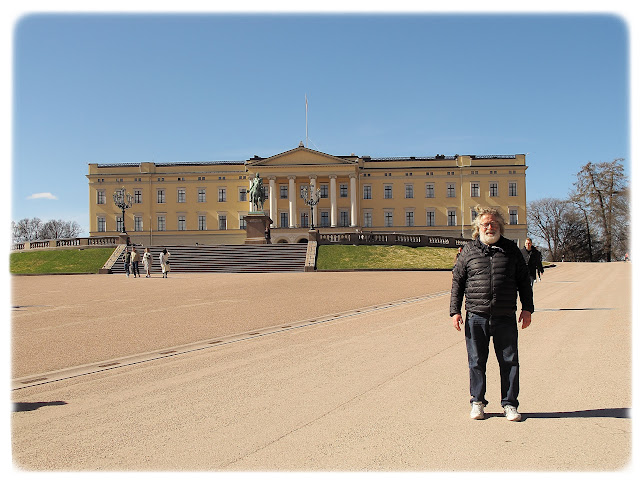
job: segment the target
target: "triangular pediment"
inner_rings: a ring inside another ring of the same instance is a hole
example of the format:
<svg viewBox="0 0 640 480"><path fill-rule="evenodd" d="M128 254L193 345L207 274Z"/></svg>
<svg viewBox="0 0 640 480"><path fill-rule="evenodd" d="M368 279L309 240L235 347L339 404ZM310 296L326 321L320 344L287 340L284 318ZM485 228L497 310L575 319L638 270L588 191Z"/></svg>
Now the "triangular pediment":
<svg viewBox="0 0 640 480"><path fill-rule="evenodd" d="M357 157L350 157L346 158L338 157L310 149L301 146L291 150L266 158L251 159L247 163L248 166L255 167L306 166L334 166L353 165L357 163Z"/></svg>

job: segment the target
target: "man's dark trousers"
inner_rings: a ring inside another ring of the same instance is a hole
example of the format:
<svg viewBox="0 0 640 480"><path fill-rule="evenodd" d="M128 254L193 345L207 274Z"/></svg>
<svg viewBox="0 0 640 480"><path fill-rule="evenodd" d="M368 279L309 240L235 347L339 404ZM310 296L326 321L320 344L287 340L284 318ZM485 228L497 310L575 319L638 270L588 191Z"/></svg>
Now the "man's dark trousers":
<svg viewBox="0 0 640 480"><path fill-rule="evenodd" d="M515 315L486 317L468 312L465 327L465 333L469 367L471 402L477 402L488 403L485 398L486 388L486 364L488 360L490 337L493 337L494 348L500 369L502 406L511 405L517 408L519 404L517 399L519 392L519 366L517 342L518 336L517 324Z"/></svg>

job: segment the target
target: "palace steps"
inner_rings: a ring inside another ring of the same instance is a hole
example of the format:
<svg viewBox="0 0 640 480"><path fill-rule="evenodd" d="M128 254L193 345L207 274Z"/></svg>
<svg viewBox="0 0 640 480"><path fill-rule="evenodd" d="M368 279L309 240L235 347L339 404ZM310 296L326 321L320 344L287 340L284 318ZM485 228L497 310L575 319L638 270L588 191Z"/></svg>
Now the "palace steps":
<svg viewBox="0 0 640 480"><path fill-rule="evenodd" d="M304 272L307 249L307 243L289 244L242 245L203 245L191 246L179 245L149 246L153 260L151 271L152 276L161 274L159 255L165 247L170 254L170 273L258 273L281 272ZM118 274L124 274L124 252L122 252L111 268L111 273ZM145 276L144 263L140 260L139 267L141 274ZM140 254L142 259L145 247L135 247Z"/></svg>

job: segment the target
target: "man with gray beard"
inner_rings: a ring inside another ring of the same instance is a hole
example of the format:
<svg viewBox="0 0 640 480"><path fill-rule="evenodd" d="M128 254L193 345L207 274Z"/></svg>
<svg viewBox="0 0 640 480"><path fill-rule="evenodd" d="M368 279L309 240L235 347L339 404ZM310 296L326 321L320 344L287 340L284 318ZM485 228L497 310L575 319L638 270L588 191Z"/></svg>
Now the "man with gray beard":
<svg viewBox="0 0 640 480"><path fill-rule="evenodd" d="M484 419L484 407L489 403L485 400L486 386L486 363L488 359L490 338L493 337L494 350L500 367L501 387L501 402L506 418L511 421L519 421L522 417L517 410L519 389L518 322L526 329L531 323L531 315L534 311L533 294L527 266L520 250L514 242L504 237L504 219L499 209L476 206L477 217L474 221L473 240L464 247L453 270L450 311L454 327L459 331L464 324L469 367L471 400L472 408L470 415L472 419ZM522 310L516 323L517 300L519 292ZM462 319L461 309L465 297L466 322Z"/></svg>

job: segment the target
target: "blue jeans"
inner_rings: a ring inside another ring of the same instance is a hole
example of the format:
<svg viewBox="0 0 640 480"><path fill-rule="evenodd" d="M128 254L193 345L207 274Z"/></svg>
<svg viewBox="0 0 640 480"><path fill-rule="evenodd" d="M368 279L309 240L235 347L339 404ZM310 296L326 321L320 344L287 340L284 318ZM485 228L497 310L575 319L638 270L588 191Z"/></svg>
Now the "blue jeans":
<svg viewBox="0 0 640 480"><path fill-rule="evenodd" d="M518 332L515 314L506 316L495 317L485 317L468 312L465 327L465 333L469 367L471 402L480 402L488 404L485 398L486 388L486 364L488 359L490 337L493 337L494 349L500 369L502 406L511 405L518 408L519 380L519 366L517 340Z"/></svg>

